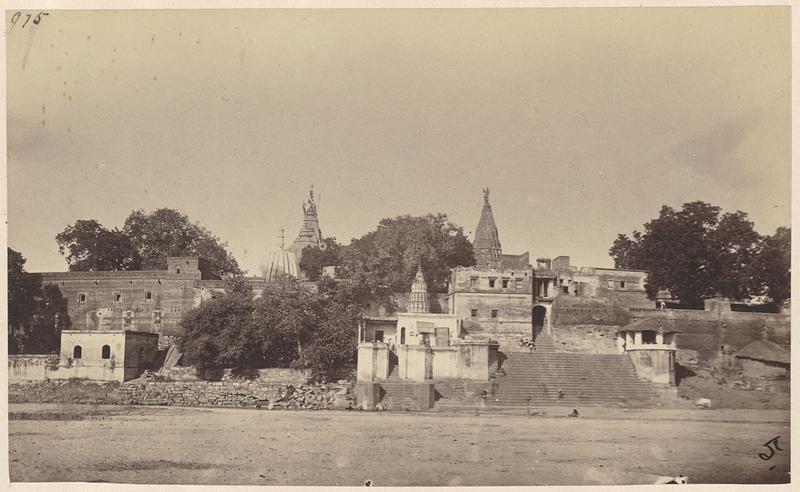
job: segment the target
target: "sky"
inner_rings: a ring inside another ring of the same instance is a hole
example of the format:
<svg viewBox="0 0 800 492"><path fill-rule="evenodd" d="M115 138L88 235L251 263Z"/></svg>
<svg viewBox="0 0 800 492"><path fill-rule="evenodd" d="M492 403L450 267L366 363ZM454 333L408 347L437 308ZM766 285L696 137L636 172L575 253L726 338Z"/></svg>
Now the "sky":
<svg viewBox="0 0 800 492"><path fill-rule="evenodd" d="M658 215L659 208L701 199L728 211L745 210L763 235L790 224L790 45L789 7L720 7L706 8L378 10L51 11L38 25L17 23L7 33L8 245L26 256L28 271L64 271L68 267L53 238L78 219L96 219L108 228L121 227L131 210L179 209L225 241L241 266L254 275L278 242L281 227L291 242L302 224L302 203L313 183L323 233L345 243L374 229L381 218L443 211L472 238L483 205L482 187L488 187L504 253L531 252L531 258L570 255L574 266L613 266L608 250L618 233L630 233Z"/></svg>

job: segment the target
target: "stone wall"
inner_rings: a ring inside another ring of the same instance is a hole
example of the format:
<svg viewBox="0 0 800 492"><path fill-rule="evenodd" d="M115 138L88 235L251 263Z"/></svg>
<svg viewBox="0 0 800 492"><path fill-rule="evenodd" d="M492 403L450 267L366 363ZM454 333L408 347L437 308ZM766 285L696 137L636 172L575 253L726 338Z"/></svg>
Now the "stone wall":
<svg viewBox="0 0 800 492"><path fill-rule="evenodd" d="M267 368L251 370L245 375L241 374L237 375L230 369L226 369L216 374L208 374L207 377L226 382L231 381L237 381L243 379L242 376L265 383L304 384L308 382L311 374L311 370L301 370L285 368ZM201 381L194 366L174 366L167 370L159 371L158 378L162 380L177 381Z"/></svg>
<svg viewBox="0 0 800 492"><path fill-rule="evenodd" d="M11 383L19 381L38 381L50 379L58 371L59 361L60 359L58 355L9 355L8 360L8 381Z"/></svg>
<svg viewBox="0 0 800 492"><path fill-rule="evenodd" d="M242 407L273 409L339 409L354 408L353 384L342 380L337 383L319 384L301 384L269 383L258 380L224 381L187 381L167 382L138 380L120 385L117 402L121 404L148 405Z"/></svg>
<svg viewBox="0 0 800 492"><path fill-rule="evenodd" d="M9 402L71 403L137 405L241 407L272 409L340 409L355 408L353 382L342 380L336 383L320 384L303 384L269 383L257 380L203 381L181 381L173 382L140 380L123 383L95 382L76 380L56 380L9 384Z"/></svg>
<svg viewBox="0 0 800 492"><path fill-rule="evenodd" d="M557 351L575 352L579 352L599 354L620 354L616 341L617 337L618 326L590 325L576 325L558 326L553 332L553 345Z"/></svg>
<svg viewBox="0 0 800 492"><path fill-rule="evenodd" d="M552 322L555 327L567 325L605 325L624 326L631 321L629 310L622 305L606 300L565 296L558 296L555 300L553 306L553 317Z"/></svg>
<svg viewBox="0 0 800 492"><path fill-rule="evenodd" d="M729 352L740 350L753 341L760 339L765 328L767 332L767 339L790 350L791 326L790 316L781 314L737 312L729 312L690 310L643 310L631 309L632 321L648 317L674 319L679 330L676 341L679 362L683 362L685 358L684 354L691 354L700 366L706 366L719 354L722 348Z"/></svg>

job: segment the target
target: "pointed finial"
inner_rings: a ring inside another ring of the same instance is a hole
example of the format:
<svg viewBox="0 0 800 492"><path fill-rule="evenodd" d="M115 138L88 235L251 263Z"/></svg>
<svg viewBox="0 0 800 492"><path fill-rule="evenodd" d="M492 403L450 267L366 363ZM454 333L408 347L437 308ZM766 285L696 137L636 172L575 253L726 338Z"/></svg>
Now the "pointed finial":
<svg viewBox="0 0 800 492"><path fill-rule="evenodd" d="M283 251L285 247L285 243L284 242L285 238L284 234L284 230L282 227L280 230L280 237L279 235L280 243L280 247L281 251Z"/></svg>
<svg viewBox="0 0 800 492"><path fill-rule="evenodd" d="M312 202L314 201L313 188L313 184L311 184L310 189L309 196L310 194L310 201Z"/></svg>
<svg viewBox="0 0 800 492"><path fill-rule="evenodd" d="M486 205L489 205L489 188L487 187L488 188L483 188L484 201Z"/></svg>

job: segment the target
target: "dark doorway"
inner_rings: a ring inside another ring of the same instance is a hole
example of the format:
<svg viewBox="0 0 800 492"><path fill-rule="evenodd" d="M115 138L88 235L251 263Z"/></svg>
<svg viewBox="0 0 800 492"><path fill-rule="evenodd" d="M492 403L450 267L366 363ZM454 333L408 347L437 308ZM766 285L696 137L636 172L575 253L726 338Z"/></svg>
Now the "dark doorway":
<svg viewBox="0 0 800 492"><path fill-rule="evenodd" d="M537 306L533 308L532 319L533 317L533 335L534 341L539 335L544 328L547 309L543 306Z"/></svg>

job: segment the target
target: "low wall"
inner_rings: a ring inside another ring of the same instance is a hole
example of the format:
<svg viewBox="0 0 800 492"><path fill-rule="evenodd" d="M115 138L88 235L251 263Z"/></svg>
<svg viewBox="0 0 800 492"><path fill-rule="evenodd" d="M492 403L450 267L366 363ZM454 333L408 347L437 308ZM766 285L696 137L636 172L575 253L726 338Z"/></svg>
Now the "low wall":
<svg viewBox="0 0 800 492"><path fill-rule="evenodd" d="M241 380L243 376L249 379L254 379L266 383L304 384L310 380L311 371L285 368L268 368L264 369L251 370L246 374L237 375L230 369L226 369L216 374L205 374L211 379L222 381L236 381ZM193 366L173 366L172 368L158 372L159 379L164 379L174 381L198 381L202 380L197 374L197 369Z"/></svg>
<svg viewBox="0 0 800 492"><path fill-rule="evenodd" d="M353 384L348 382L321 384L302 384L298 385L262 382L257 380L249 381L180 381L172 382L140 381L124 383L119 387L118 404L149 405L192 406L246 407L273 409L337 409L351 408L353 399Z"/></svg>
<svg viewBox="0 0 800 492"><path fill-rule="evenodd" d="M53 378L57 372L60 358L59 355L9 355L8 360L8 379L9 383L21 381L40 381Z"/></svg>
<svg viewBox="0 0 800 492"><path fill-rule="evenodd" d="M174 381L170 382L139 380L123 383L106 383L77 380L51 380L9 384L9 402L74 403L136 405L197 406L240 407L275 409L341 409L352 408L354 398L353 383L346 381L324 384L302 384L298 385L262 382L257 380L227 381Z"/></svg>

